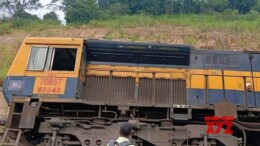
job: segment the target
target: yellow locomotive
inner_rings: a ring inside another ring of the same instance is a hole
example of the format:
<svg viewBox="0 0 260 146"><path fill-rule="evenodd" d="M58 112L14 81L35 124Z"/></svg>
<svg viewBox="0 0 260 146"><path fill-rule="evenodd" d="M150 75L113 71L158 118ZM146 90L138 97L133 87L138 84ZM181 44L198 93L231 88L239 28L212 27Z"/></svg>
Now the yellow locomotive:
<svg viewBox="0 0 260 146"><path fill-rule="evenodd" d="M226 146L247 145L256 145L259 136L260 102L260 52L247 52L197 50L190 46L167 44L122 42L102 40L86 40L78 38L36 38L28 37L23 42L8 72L3 88L5 99L11 107L6 130L1 142L3 146L12 133L17 135L12 142L17 145L24 143L28 145L50 145L54 146L67 145L100 146L106 145L109 140L117 137L117 130L121 122L129 122L136 128L131 139L134 144L140 146L179 146L222 145ZM204 120L204 116L228 116L236 118L232 127L233 135L225 134L223 128L218 135L206 133L208 127Z"/></svg>

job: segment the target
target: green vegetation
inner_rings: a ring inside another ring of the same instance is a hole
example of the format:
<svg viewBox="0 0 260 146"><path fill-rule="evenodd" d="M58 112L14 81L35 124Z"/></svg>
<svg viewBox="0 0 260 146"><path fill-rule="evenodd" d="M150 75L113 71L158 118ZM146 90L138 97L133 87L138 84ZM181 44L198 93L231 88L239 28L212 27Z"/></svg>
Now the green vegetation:
<svg viewBox="0 0 260 146"><path fill-rule="evenodd" d="M190 14L188 15L174 15L170 16L166 15L157 16L137 15L130 16L128 15L123 16L112 19L100 20L93 20L89 22L89 25L96 27L115 28L113 29L123 28L146 27L150 27L165 24L176 26L196 28L211 30L218 30L241 31L249 31L251 32L260 31L260 15L253 15L249 14L232 16L226 15L202 15Z"/></svg>
<svg viewBox="0 0 260 146"><path fill-rule="evenodd" d="M48 19L43 21L38 19L34 20L35 19L17 19L9 20L11 19L7 19L3 21L0 21L0 35L9 34L15 31L19 30L27 32L38 31L36 32L42 31L48 29L54 28L58 28L62 27L56 20L52 20Z"/></svg>
<svg viewBox="0 0 260 146"><path fill-rule="evenodd" d="M63 26L57 23L58 19L47 18L43 20L25 19L20 19L8 20L0 21L0 35L10 34L13 32L28 32L30 35L34 32L40 32L44 33L40 36L52 36L52 34L46 35L44 34L52 33L47 30L56 29L71 29L75 28L80 29L84 29L84 27L100 28L104 28L114 32L117 31L120 33L125 33L121 30L125 28L150 27L159 27L167 25L173 27L189 27L195 29L199 29L206 32L214 30L226 32L241 33L253 33L260 32L260 15L253 14L235 15L233 16L221 14L211 15L199 15L195 14L177 15L172 15L151 16L142 14L140 15L136 15L128 16L130 15L119 16L115 18L111 19L99 20L92 20L88 23L83 25L73 25ZM109 32L106 37L110 37L109 35L114 33Z"/></svg>
<svg viewBox="0 0 260 146"><path fill-rule="evenodd" d="M62 23L60 22L56 13L52 11L53 12L48 13L43 16L43 21L44 21L50 24L50 23L53 24L58 24Z"/></svg>
<svg viewBox="0 0 260 146"><path fill-rule="evenodd" d="M0 6L1 14L4 11L8 13L12 18L21 19L32 17L31 15L26 12L26 10L35 10L39 8L43 7L39 1L40 0L22 0L24 1L16 0L1 0L0 2Z"/></svg>
<svg viewBox="0 0 260 146"><path fill-rule="evenodd" d="M258 15L260 11L260 0L213 0L162 0L118 0L62 0L61 5L59 0L53 0L49 5L43 6L39 2L39 0L28 0L24 1L16 0L8 0L6 1L0 1L0 10L6 12L11 15L12 18L17 19L32 19L36 17L27 13L29 9L30 10L35 10L44 7L55 10L60 9L65 13L65 18L68 24L83 24L88 22L92 20L100 20L115 18L118 16L129 15L135 15L142 14L154 16L165 15L172 15L195 14L225 14L228 16L234 17L232 15L253 13ZM45 17L47 17L56 19L54 14L56 13L52 12Z"/></svg>
<svg viewBox="0 0 260 146"><path fill-rule="evenodd" d="M1 44L0 47L0 53L1 51L0 58L0 85L2 81L3 83L3 80L7 72L14 57L14 55L16 51L16 50L11 48L12 45L14 48L14 45ZM16 45L15 47L17 47Z"/></svg>
<svg viewBox="0 0 260 146"><path fill-rule="evenodd" d="M231 15L242 14L252 13L251 12L259 14L260 10L260 4L259 0L239 0L241 1L233 0L178 0L130 0L93 0L63 0L61 7L64 11L66 15L65 18L67 21L67 23L80 23L78 24L86 23L92 20L109 19L124 15L133 15L142 14L154 16L163 15L172 15L195 14L226 14L227 16ZM54 2L58 0L54 0Z"/></svg>
<svg viewBox="0 0 260 146"><path fill-rule="evenodd" d="M198 42L197 41L194 37L188 35L184 37L184 43L187 44L194 45Z"/></svg>
<svg viewBox="0 0 260 146"><path fill-rule="evenodd" d="M48 6L42 6L39 0L28 0L24 1L16 0L8 0L4 1L0 1L0 11L10 15L7 18L2 12L0 18L0 83L4 77L15 54L25 36L62 37L72 37L117 40L152 42L189 44L199 48L229 49L236 50L240 50L247 48L255 50L260 49L260 0L192 0L97 0L62 0L62 4L57 0L53 0ZM29 10L36 10L43 7L55 10L45 15L41 21L37 16L27 13ZM54 11L58 9L65 13L66 26L62 25Z"/></svg>

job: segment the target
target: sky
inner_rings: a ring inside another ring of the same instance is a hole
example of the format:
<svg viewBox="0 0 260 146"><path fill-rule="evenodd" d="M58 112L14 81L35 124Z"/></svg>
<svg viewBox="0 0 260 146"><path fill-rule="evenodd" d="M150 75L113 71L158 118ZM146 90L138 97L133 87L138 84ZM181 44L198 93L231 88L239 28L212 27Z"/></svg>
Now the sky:
<svg viewBox="0 0 260 146"><path fill-rule="evenodd" d="M35 10L31 10L29 11L27 10L25 11L31 14L36 15L40 18L42 19L45 14L50 12L53 11L57 14L59 19L62 23L62 24L66 24L66 22L64 18L65 17L64 13L60 10L58 10L48 9L47 7L43 7L43 8ZM53 0L40 0L40 3L44 6L50 3ZM6 12L0 11L0 15L3 14L7 16L9 15Z"/></svg>
<svg viewBox="0 0 260 146"><path fill-rule="evenodd" d="M26 12L36 15L40 18L42 19L45 14L50 12L54 10L50 9L49 9L45 7L40 9L29 11ZM55 12L58 16L59 20L63 21L62 22L62 24L65 24L66 23L64 17L65 17L64 13L60 10L55 10ZM40 0L40 2L44 7L47 3L48 4L52 1L50 0Z"/></svg>

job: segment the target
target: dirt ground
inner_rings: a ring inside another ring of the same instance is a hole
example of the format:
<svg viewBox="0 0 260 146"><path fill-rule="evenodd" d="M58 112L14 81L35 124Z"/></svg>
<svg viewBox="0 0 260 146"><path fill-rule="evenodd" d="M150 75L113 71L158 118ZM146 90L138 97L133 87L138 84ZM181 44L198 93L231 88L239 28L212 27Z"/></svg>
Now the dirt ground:
<svg viewBox="0 0 260 146"><path fill-rule="evenodd" d="M6 118L8 113L9 108L4 98L2 91L2 87L0 87L0 118Z"/></svg>

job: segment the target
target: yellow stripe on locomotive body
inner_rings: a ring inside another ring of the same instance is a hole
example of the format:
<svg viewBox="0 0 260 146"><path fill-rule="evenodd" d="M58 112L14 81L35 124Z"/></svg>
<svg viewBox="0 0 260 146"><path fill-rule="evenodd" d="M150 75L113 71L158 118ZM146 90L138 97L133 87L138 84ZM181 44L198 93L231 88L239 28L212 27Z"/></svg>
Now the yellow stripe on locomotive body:
<svg viewBox="0 0 260 146"><path fill-rule="evenodd" d="M91 64L87 66L87 74L91 75L108 76L110 75L111 71L113 71L112 76L123 77L128 77L141 78L139 77L153 78L152 73L156 73L155 78L174 79L182 79L186 80L186 88L197 89L206 89L205 76L208 76L208 89L224 90L223 89L221 70L212 70L206 69L208 70L196 69L186 69L166 68L144 67L136 67L124 66L116 65L118 66L110 65L96 65ZM240 71L224 70L224 74L225 90L233 90L244 91L244 84L243 77L248 77L247 81L252 83L251 74L250 72ZM259 86L257 85L255 89L258 93L260 90ZM260 83L260 79L254 79L256 83ZM253 77L259 77L258 75Z"/></svg>

